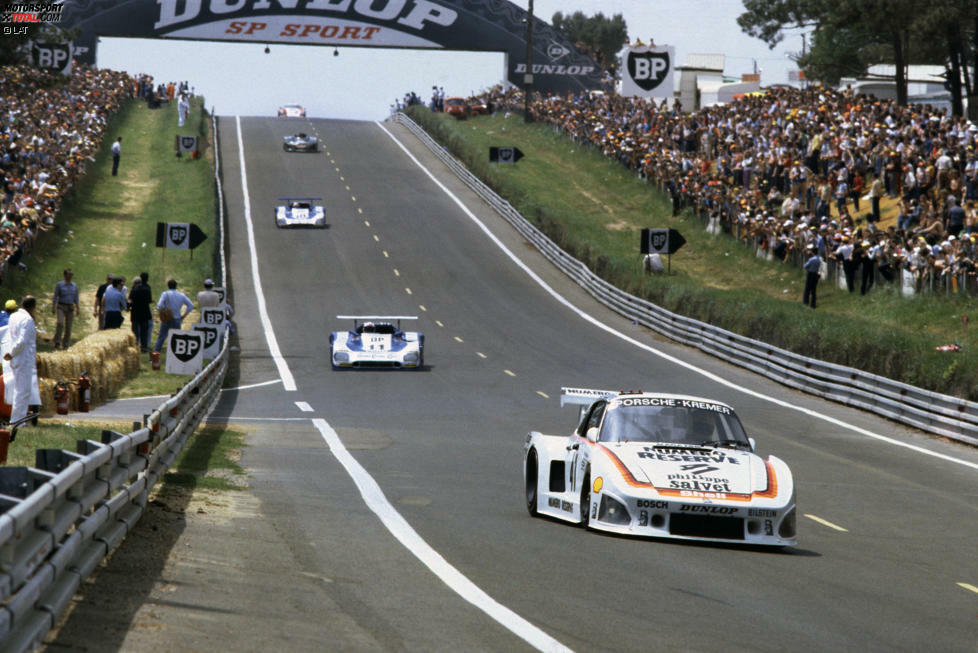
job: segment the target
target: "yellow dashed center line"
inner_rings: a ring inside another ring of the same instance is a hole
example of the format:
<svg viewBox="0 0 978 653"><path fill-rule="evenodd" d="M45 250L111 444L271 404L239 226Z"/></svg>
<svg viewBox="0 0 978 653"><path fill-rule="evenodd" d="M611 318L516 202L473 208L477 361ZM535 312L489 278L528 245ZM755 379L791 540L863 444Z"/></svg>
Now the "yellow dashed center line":
<svg viewBox="0 0 978 653"><path fill-rule="evenodd" d="M340 176L340 180L343 181L345 181L345 178L342 176Z"/></svg>
<svg viewBox="0 0 978 653"><path fill-rule="evenodd" d="M379 237L375 234L374 233L373 238L376 241L374 242L379 242Z"/></svg>
<svg viewBox="0 0 978 653"><path fill-rule="evenodd" d="M385 250L384 249L383 254L385 258L389 258L389 253Z"/></svg>
<svg viewBox="0 0 978 653"><path fill-rule="evenodd" d="M484 353L480 352L477 351L476 354L481 358L486 359L487 357Z"/></svg>
<svg viewBox="0 0 978 653"><path fill-rule="evenodd" d="M362 215L363 211L362 209L358 207L357 210L360 215L361 213Z"/></svg>
<svg viewBox="0 0 978 653"><path fill-rule="evenodd" d="M978 595L978 587L967 583L960 582L956 584L964 589L974 592Z"/></svg>
<svg viewBox="0 0 978 653"><path fill-rule="evenodd" d="M351 196L351 200L355 202L357 201L356 198L356 196Z"/></svg>
<svg viewBox="0 0 978 653"><path fill-rule="evenodd" d="M345 188L348 192L349 191L351 190L349 185L346 185Z"/></svg>
<svg viewBox="0 0 978 653"><path fill-rule="evenodd" d="M842 532L849 532L846 528L842 527L817 516L810 514L805 514L804 516L816 522L833 529Z"/></svg>
<svg viewBox="0 0 978 653"><path fill-rule="evenodd" d="M410 288L406 286L405 291L408 295L412 295L413 294Z"/></svg>
<svg viewBox="0 0 978 653"><path fill-rule="evenodd" d="M395 275L399 277L400 275L400 273L398 269L394 268L393 271Z"/></svg>
<svg viewBox="0 0 978 653"><path fill-rule="evenodd" d="M369 227L371 226L369 221L368 220L364 220L364 222L365 226Z"/></svg>
<svg viewBox="0 0 978 653"><path fill-rule="evenodd" d="M510 370L506 369L503 369L504 373L512 377L515 377L516 375L515 373Z"/></svg>
<svg viewBox="0 0 978 653"><path fill-rule="evenodd" d="M423 305L419 305L419 309L423 312L426 312L427 310L425 306Z"/></svg>
<svg viewBox="0 0 978 653"><path fill-rule="evenodd" d="M545 399L549 399L550 398L549 395L542 391L538 391L540 390L536 391L537 394Z"/></svg>
<svg viewBox="0 0 978 653"><path fill-rule="evenodd" d="M455 335L454 340L460 343L462 343L465 341L460 337L456 336Z"/></svg>
<svg viewBox="0 0 978 653"><path fill-rule="evenodd" d="M435 322L437 326L442 327L443 329L444 325L441 321L437 320Z"/></svg>

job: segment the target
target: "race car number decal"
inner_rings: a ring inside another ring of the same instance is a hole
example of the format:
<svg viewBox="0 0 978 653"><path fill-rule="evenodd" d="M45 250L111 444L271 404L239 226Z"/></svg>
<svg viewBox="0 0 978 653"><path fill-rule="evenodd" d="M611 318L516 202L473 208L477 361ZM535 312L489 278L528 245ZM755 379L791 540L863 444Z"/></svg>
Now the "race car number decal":
<svg viewBox="0 0 978 653"><path fill-rule="evenodd" d="M382 334L364 334L362 337L363 346L365 350L376 351L383 351L387 349L389 344L389 336Z"/></svg>

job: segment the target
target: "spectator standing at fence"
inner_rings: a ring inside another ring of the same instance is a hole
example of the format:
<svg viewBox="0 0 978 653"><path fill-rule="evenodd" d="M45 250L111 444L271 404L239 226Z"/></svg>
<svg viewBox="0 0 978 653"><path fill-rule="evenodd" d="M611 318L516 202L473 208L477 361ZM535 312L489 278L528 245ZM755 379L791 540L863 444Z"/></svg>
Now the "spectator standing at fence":
<svg viewBox="0 0 978 653"><path fill-rule="evenodd" d="M26 417L29 405L41 405L36 372L36 325L34 319L36 299L29 295L23 298L20 306L22 310L17 311L11 316L8 328L9 351L4 355L4 360L9 361L13 379L13 392L11 416L11 424Z"/></svg>
<svg viewBox="0 0 978 653"><path fill-rule="evenodd" d="M853 252L854 248L852 244L850 236L843 236L842 243L835 251L835 257L837 261L841 261L843 269L846 285L849 292L853 292L855 287L854 280L856 267L853 258Z"/></svg>
<svg viewBox="0 0 978 653"><path fill-rule="evenodd" d="M190 104L185 94L181 93L177 104L178 112L178 126L184 126L185 123L189 116Z"/></svg>
<svg viewBox="0 0 978 653"><path fill-rule="evenodd" d="M959 236L964 227L966 215L965 211L953 195L948 197L947 226L946 231L948 235Z"/></svg>
<svg viewBox="0 0 978 653"><path fill-rule="evenodd" d="M204 290L197 293L198 306L202 309L206 307L220 307L220 295L214 289L214 281L208 278L204 282Z"/></svg>
<svg viewBox="0 0 978 653"><path fill-rule="evenodd" d="M857 261L857 266L861 271L861 295L865 295L874 284L875 268L875 259L878 249L868 240L864 240L859 248L854 251L854 257Z"/></svg>
<svg viewBox="0 0 978 653"><path fill-rule="evenodd" d="M5 301L4 310L0 311L0 328L6 327L8 325L10 316L18 310L18 305L15 299L9 299Z"/></svg>
<svg viewBox="0 0 978 653"><path fill-rule="evenodd" d="M52 311L56 316L56 327L53 344L55 349L65 349L69 347L74 317L79 313L79 294L77 285L73 281L73 271L69 268L63 271L63 280L56 283L52 305Z"/></svg>
<svg viewBox="0 0 978 653"><path fill-rule="evenodd" d="M157 303L157 308L159 312L160 326L159 334L153 350L160 353L163 344L166 340L170 329L180 329L184 317L194 309L192 301L184 294L177 289L177 281L171 278L167 282L168 289L162 293ZM182 312L185 307L187 312Z"/></svg>
<svg viewBox="0 0 978 653"><path fill-rule="evenodd" d="M127 306L127 300L126 295L123 289L123 281L121 277L114 277L110 286L106 288L103 297L103 309L105 316L105 329L115 329L121 327L123 320L123 312Z"/></svg>
<svg viewBox="0 0 978 653"><path fill-rule="evenodd" d="M872 222L878 222L880 219L880 202L884 192L884 186L881 178L878 174L874 179L870 187L869 195L871 203L871 210Z"/></svg>
<svg viewBox="0 0 978 653"><path fill-rule="evenodd" d="M151 286L148 282L149 276L147 272L142 272L138 278L139 283L134 285L129 294L130 318L136 339L143 353L148 352L153 326L151 306L153 302Z"/></svg>
<svg viewBox="0 0 978 653"><path fill-rule="evenodd" d="M111 148L112 156L112 176L117 176L117 174L121 156L121 148L122 136L119 136L113 144Z"/></svg>
<svg viewBox="0 0 978 653"><path fill-rule="evenodd" d="M809 306L814 310L816 307L816 294L818 282L820 278L820 270L823 260L819 257L814 244L809 244L806 249L808 257L803 266L806 273L806 279L803 294L803 304Z"/></svg>
<svg viewBox="0 0 978 653"><path fill-rule="evenodd" d="M98 324L98 329L101 330L105 328L105 320L103 304L104 291L111 285L114 275L110 274L107 274L105 283L99 285L96 291L93 315L97 320Z"/></svg>

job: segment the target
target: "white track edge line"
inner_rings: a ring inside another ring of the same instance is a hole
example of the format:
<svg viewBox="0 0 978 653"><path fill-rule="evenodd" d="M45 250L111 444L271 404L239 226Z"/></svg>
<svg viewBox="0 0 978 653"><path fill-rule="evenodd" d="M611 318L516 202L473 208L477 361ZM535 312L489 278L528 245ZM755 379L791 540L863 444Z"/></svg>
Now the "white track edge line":
<svg viewBox="0 0 978 653"><path fill-rule="evenodd" d="M338 435L325 419L316 418L311 420L322 436L333 454L353 480L367 505L377 516L394 537L441 580L461 597L485 613L514 634L541 651L560 652L572 650L491 597L449 563L417 533L387 499L379 485L343 445Z"/></svg>
<svg viewBox="0 0 978 653"><path fill-rule="evenodd" d="M278 345L263 294L259 271L259 266L251 215L250 200L248 189L243 140L240 121L240 116L235 116L243 197L244 213L249 249L253 283L258 305L260 319L262 323L270 353L274 361L286 391L297 391L296 383Z"/></svg>

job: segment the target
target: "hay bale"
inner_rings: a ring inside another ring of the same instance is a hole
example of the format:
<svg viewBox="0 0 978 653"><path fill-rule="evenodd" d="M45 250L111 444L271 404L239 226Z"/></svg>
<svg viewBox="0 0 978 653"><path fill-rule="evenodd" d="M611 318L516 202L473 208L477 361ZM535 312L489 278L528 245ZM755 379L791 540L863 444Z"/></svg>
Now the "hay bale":
<svg viewBox="0 0 978 653"><path fill-rule="evenodd" d="M95 406L103 403L117 392L126 381L134 377L140 371L140 352L133 334L130 330L112 329L96 332L82 339L65 351L45 352L38 355L37 366L42 403L42 414L48 415L55 412L54 389L59 381L76 382L86 371L91 381L91 405ZM78 410L78 397L77 386L72 385L70 406L72 410Z"/></svg>

